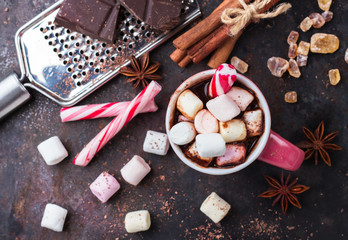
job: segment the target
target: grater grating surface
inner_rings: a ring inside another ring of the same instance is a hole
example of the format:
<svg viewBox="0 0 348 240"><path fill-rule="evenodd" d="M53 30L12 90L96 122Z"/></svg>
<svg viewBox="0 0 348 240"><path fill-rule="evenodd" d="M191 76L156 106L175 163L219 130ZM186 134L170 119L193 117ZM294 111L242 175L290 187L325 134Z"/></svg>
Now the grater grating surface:
<svg viewBox="0 0 348 240"><path fill-rule="evenodd" d="M115 44L108 44L62 27L56 27L53 23L60 6L63 1L58 2L25 25L16 33L16 45L22 74L21 81L24 81L25 77L29 78L29 83L25 83L24 85L35 89L56 102L63 106L69 106L74 105L99 87L117 75L119 70L123 66L129 64L129 56L134 55L137 57L153 49L169 38L188 24L201 15L200 9L196 0L185 0L183 5L182 14L182 18L177 27L170 31L164 33L150 29L148 25L138 20L128 12L124 11L119 25L120 33L120 37L116 40Z"/></svg>

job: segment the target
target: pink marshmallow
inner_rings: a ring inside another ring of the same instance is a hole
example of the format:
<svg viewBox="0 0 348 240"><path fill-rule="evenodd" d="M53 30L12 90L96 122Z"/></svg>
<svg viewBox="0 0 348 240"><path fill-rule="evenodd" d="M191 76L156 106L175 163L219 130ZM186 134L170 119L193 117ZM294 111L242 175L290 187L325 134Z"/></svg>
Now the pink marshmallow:
<svg viewBox="0 0 348 240"><path fill-rule="evenodd" d="M195 117L194 121L194 125L196 129L197 132L202 134L203 133L216 133L220 130L219 129L218 121L208 110L204 109L200 111L199 111Z"/></svg>
<svg viewBox="0 0 348 240"><path fill-rule="evenodd" d="M238 106L231 98L224 94L217 97L208 101L206 105L208 109L219 121L226 122L230 120L239 115L241 111L240 110Z"/></svg>
<svg viewBox="0 0 348 240"><path fill-rule="evenodd" d="M224 155L222 156L217 157L216 162L217 166L221 166L219 167L226 166L231 166L240 164L244 162L245 160L246 152L246 148L244 144L243 143L240 143L236 144L227 144L226 147L226 151Z"/></svg>
<svg viewBox="0 0 348 240"><path fill-rule="evenodd" d="M135 186L137 186L142 180L151 170L150 166L146 163L144 159L139 156L135 155L121 170L121 174L124 179L129 183Z"/></svg>
<svg viewBox="0 0 348 240"><path fill-rule="evenodd" d="M178 118L178 122L194 122L183 115L179 115Z"/></svg>
<svg viewBox="0 0 348 240"><path fill-rule="evenodd" d="M109 198L113 195L120 189L120 185L116 179L111 175L104 171L98 177L90 186L90 188L93 194L103 203L107 202Z"/></svg>
<svg viewBox="0 0 348 240"><path fill-rule="evenodd" d="M254 95L248 91L242 88L236 86L232 87L230 91L225 94L232 99L238 106L241 110L241 111L245 111L249 105L254 99Z"/></svg>

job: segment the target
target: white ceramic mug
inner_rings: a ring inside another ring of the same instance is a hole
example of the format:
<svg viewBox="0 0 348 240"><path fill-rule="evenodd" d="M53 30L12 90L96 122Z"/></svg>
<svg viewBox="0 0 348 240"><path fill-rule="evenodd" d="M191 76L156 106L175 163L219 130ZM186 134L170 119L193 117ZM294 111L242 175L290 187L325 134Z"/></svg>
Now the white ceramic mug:
<svg viewBox="0 0 348 240"><path fill-rule="evenodd" d="M233 173L242 170L257 159L284 169L294 171L298 169L304 160L304 152L300 149L283 138L271 130L271 117L269 107L265 98L259 88L251 80L240 74L237 74L237 81L241 83L254 92L264 113L264 131L257 143L247 157L246 161L243 163L234 167L227 168L203 167L186 157L181 148L170 140L170 143L174 151L177 155L185 164L194 169L203 173L215 175L223 175ZM166 131L169 137L169 132L175 121L176 102L179 96L183 91L209 79L211 79L215 71L214 69L195 74L183 82L176 90L171 97L167 110L165 123L166 127Z"/></svg>

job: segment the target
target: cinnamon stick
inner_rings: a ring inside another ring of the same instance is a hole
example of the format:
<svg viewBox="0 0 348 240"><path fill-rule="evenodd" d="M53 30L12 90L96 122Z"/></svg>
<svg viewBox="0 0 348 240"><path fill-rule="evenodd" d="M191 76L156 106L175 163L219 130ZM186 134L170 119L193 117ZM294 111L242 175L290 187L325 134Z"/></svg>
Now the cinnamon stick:
<svg viewBox="0 0 348 240"><path fill-rule="evenodd" d="M228 26L226 26L226 27L212 38L198 51L196 53L193 58L193 63L198 63L206 57L216 49L227 40L230 36L230 32ZM267 11L277 3L280 1L278 0L271 0L264 8L259 11L259 13L263 13ZM251 22L250 20L245 26L245 29Z"/></svg>
<svg viewBox="0 0 348 240"><path fill-rule="evenodd" d="M183 51L179 49L176 49L170 56L170 57L175 63L179 63L186 55L187 57L187 55L186 51Z"/></svg>
<svg viewBox="0 0 348 240"><path fill-rule="evenodd" d="M241 35L243 31L240 31L238 34L228 39L218 48L215 51L211 57L207 65L211 68L215 69L220 65L226 62L230 54L233 50L236 43Z"/></svg>
<svg viewBox="0 0 348 240"><path fill-rule="evenodd" d="M173 43L176 48L183 50L187 49L202 39L207 36L213 31L222 25L220 18L223 11L227 8L232 8L241 7L240 1L236 0L224 0L220 5L215 11L206 18L200 22L195 26L174 40ZM248 3L252 0L245 0L246 3Z"/></svg>
<svg viewBox="0 0 348 240"><path fill-rule="evenodd" d="M197 51L193 57L193 61L194 63L198 63L201 61L210 54L228 39L231 37L227 34L229 30L228 30L227 26L223 26L223 28L219 28L219 30L216 35L211 38L206 44Z"/></svg>
<svg viewBox="0 0 348 240"><path fill-rule="evenodd" d="M185 68L192 60L191 56L188 55L184 57L178 64L181 68Z"/></svg>
<svg viewBox="0 0 348 240"><path fill-rule="evenodd" d="M199 41L199 42L195 44L187 50L187 54L191 56L194 56L199 49L200 49L208 42L220 31L222 30L220 29L224 27L222 26L221 26L207 36Z"/></svg>

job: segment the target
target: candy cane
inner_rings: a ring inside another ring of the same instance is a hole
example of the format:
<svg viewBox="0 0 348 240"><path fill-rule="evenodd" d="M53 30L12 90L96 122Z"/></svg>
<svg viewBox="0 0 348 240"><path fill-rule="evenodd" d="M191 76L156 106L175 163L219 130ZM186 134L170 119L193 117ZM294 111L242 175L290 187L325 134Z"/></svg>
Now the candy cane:
<svg viewBox="0 0 348 240"><path fill-rule="evenodd" d="M120 114L126 109L130 102L115 102L113 103L95 104L79 106L72 107L62 108L60 112L61 121L64 122L82 120L99 118L108 117L114 117ZM158 110L158 108L155 101L150 101L146 107L140 113L150 112L154 112Z"/></svg>
<svg viewBox="0 0 348 240"><path fill-rule="evenodd" d="M216 97L224 94L230 90L233 84L236 80L237 78L237 73L233 65L229 64L221 64L216 70L212 79L209 85L208 92L210 97L214 98Z"/></svg>
<svg viewBox="0 0 348 240"><path fill-rule="evenodd" d="M97 152L125 126L128 122L145 108L154 98L161 90L161 86L156 82L152 81L140 94L132 100L124 111L119 115L112 120L99 134L91 140L75 158L73 161L74 165L84 166L88 165Z"/></svg>

